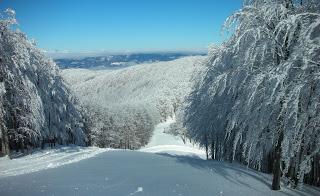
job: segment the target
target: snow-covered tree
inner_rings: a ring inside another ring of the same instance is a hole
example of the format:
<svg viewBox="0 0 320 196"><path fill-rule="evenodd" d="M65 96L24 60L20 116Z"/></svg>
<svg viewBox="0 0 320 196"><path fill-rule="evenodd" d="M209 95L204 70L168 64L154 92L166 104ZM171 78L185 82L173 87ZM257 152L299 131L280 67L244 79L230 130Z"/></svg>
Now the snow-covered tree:
<svg viewBox="0 0 320 196"><path fill-rule="evenodd" d="M315 164L314 160L319 154L320 146L319 111L318 100L320 96L319 78L320 52L320 11L319 1L263 0L249 0L244 2L244 7L226 20L225 28L230 29L233 34L230 39L220 46L212 48L206 63L207 67L203 72L198 75L193 91L188 98L184 113L184 124L190 137L201 145L209 149L213 159L221 160L237 160L259 170L274 173L273 189L280 189L280 176L295 184L301 184L306 176L315 166L319 167L319 163Z"/></svg>
<svg viewBox="0 0 320 196"><path fill-rule="evenodd" d="M59 70L53 61L45 56L26 36L17 29L15 17L15 13L12 9L7 9L0 19L0 94L1 106L0 104L1 134L2 152L7 155L8 151L8 146L12 150L23 150L43 146L47 143L54 145L57 143L62 144L72 143L82 145L86 145L87 137L83 127L82 117L75 105L76 101L71 94L60 75Z"/></svg>

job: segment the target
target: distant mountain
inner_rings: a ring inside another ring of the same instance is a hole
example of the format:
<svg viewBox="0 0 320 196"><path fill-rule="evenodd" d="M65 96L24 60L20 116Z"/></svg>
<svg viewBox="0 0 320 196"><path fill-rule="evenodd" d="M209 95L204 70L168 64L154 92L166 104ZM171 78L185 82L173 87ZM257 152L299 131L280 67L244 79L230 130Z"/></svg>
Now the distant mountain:
<svg viewBox="0 0 320 196"><path fill-rule="evenodd" d="M71 68L75 68L106 69L104 68L113 69L117 69L143 63L147 63L163 61L169 61L177 59L182 57L198 55L204 55L197 53L184 53L144 53L128 54L124 54L108 55L95 57L73 58L60 58L55 60L58 66L63 69Z"/></svg>

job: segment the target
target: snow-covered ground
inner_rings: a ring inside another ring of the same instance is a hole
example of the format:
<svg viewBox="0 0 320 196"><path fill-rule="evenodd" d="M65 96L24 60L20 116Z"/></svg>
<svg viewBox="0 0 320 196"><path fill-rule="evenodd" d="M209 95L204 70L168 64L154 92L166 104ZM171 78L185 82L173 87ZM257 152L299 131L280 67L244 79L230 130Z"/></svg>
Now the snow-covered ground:
<svg viewBox="0 0 320 196"><path fill-rule="evenodd" d="M183 195L188 196L219 196L223 195L228 196L269 195L282 196L296 196L301 195L305 196L320 195L320 190L310 187L306 187L301 191L284 188L280 191L274 191L270 190L271 176L249 169L241 165L222 162L204 160L204 151L189 143L184 144L179 137L174 137L165 133L165 129L172 123L173 119L169 120L157 126L150 144L139 151L121 150L106 150L93 147L88 148L74 147L62 147L55 149L42 151L23 157L12 160L5 158L0 159L0 196L30 195L34 196L41 195L93 195L128 196L134 195L159 196Z"/></svg>
<svg viewBox="0 0 320 196"><path fill-rule="evenodd" d="M90 158L75 163L31 173L15 176L0 178L0 195L7 196L30 195L34 196L41 195L94 195L127 196L134 195L157 196L168 196L175 195L196 196L227 195L225 196L272 195L295 196L302 195L307 196L320 194L316 190L308 187L302 192L295 190L291 190L284 188L278 192L270 190L271 176L260 173L239 165L213 161L206 161L195 157L164 154L155 154L136 151L130 151L120 150L104 152Z"/></svg>

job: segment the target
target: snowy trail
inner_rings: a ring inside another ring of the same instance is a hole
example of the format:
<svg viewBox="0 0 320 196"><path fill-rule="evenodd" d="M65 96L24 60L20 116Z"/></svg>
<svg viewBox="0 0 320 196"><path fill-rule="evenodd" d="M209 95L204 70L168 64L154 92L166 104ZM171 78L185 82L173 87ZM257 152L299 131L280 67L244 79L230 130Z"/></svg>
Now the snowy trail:
<svg viewBox="0 0 320 196"><path fill-rule="evenodd" d="M164 154L156 154L133 151L118 150L120 151L110 151L101 153L91 158L58 167L22 175L0 178L0 194L5 196L26 195L96 195L127 196L131 195L160 196L183 195L188 196L227 195L225 196L272 195L281 196L316 195L320 193L313 189L309 188L302 192L285 189L279 192L270 191L271 176L256 172L239 165L213 161L206 161L199 158L194 158L187 156Z"/></svg>
<svg viewBox="0 0 320 196"><path fill-rule="evenodd" d="M169 118L164 122L160 123L156 126L152 137L148 145L140 150L141 152L158 153L167 153L173 155L186 155L196 157L198 157L202 159L205 159L206 155L205 156L205 151L194 145L188 141L187 140L185 144L183 141L179 136L174 136L170 134L165 133L171 124L175 122L175 118L173 117L174 118Z"/></svg>

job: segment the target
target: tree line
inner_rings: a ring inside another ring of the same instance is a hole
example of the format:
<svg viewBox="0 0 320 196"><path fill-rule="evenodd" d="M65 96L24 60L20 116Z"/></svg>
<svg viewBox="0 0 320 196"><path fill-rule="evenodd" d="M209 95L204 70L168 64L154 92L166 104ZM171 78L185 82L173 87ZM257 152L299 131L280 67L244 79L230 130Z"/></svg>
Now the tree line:
<svg viewBox="0 0 320 196"><path fill-rule="evenodd" d="M212 46L209 52L205 69L197 73L192 93L188 97L180 118L180 122L186 130L188 137L205 148L207 152L207 157L215 160L236 161L243 163L254 169L273 174L272 189L279 190L281 177L289 185L293 187L300 187L304 182L314 185L320 186L320 167L319 163L320 155L320 108L319 104L320 88L320 2L315 0L304 0L300 1L286 0L248 0L244 2L243 8L235 13L226 20L224 28L232 32L231 38L220 46Z"/></svg>

